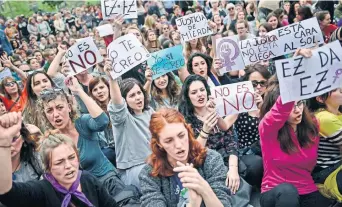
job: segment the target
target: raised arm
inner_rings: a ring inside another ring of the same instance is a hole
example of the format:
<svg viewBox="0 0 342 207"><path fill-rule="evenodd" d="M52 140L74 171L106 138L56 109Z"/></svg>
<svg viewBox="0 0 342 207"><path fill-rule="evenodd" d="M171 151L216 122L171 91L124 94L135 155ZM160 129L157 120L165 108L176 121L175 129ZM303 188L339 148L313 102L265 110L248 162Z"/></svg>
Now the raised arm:
<svg viewBox="0 0 342 207"><path fill-rule="evenodd" d="M144 88L147 94L150 95L151 91L152 80L153 82L152 77L153 73L149 66L147 66L145 73L146 82L145 83Z"/></svg>
<svg viewBox="0 0 342 207"><path fill-rule="evenodd" d="M23 71L18 68L19 67L14 66L9 58L5 55L4 55L0 57L0 59L3 64L3 65L16 72L19 76L23 82L26 82L27 78L27 74Z"/></svg>
<svg viewBox="0 0 342 207"><path fill-rule="evenodd" d="M89 113L92 118L96 118L102 114L104 112L98 104L90 97L88 95L82 88L78 81L75 77L71 77L66 81L66 85L74 94L79 96L87 108Z"/></svg>
<svg viewBox="0 0 342 207"><path fill-rule="evenodd" d="M116 79L114 80L110 74L111 73L109 72L113 70L113 66L112 62L108 57L105 61L105 63L104 70L110 80L110 91L111 99L112 103L117 105L121 105L123 104L123 100L120 89L119 85Z"/></svg>
<svg viewBox="0 0 342 207"><path fill-rule="evenodd" d="M9 191L12 187L12 171L11 152L12 138L20 132L22 120L21 113L11 112L0 116L0 131L3 133L0 133L0 167L1 165L0 172L1 176L0 177L0 195L4 194Z"/></svg>
<svg viewBox="0 0 342 207"><path fill-rule="evenodd" d="M63 57L66 52L66 48L62 45L59 45L58 48L58 52L56 56L52 62L51 63L48 69L47 74L52 78L54 78L57 74L59 70L61 61Z"/></svg>

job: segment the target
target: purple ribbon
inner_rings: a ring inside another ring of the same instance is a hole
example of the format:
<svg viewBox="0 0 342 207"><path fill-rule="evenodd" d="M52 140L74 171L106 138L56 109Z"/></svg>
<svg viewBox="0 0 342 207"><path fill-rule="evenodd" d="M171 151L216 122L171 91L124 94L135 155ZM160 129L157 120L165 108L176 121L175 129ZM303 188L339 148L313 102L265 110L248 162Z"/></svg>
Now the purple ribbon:
<svg viewBox="0 0 342 207"><path fill-rule="evenodd" d="M77 176L77 178L70 188L69 190L59 184L58 182L51 174L47 173L44 174L44 178L51 183L51 184L54 188L56 190L61 193L65 195L61 207L68 207L69 204L71 200L71 195L73 195L75 196L89 207L94 207L94 206L86 197L83 193L77 190L77 188L79 185L82 172L80 169Z"/></svg>

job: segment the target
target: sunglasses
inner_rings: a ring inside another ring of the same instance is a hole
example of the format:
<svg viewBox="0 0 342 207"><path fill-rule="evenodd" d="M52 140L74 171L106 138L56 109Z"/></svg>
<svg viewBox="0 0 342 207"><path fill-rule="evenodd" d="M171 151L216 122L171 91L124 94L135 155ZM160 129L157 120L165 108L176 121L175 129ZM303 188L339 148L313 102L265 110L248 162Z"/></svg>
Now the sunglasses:
<svg viewBox="0 0 342 207"><path fill-rule="evenodd" d="M12 82L8 82L4 83L4 86L7 87L11 87L15 85L17 83L14 81L10 81Z"/></svg>
<svg viewBox="0 0 342 207"><path fill-rule="evenodd" d="M230 7L232 8L228 8L229 11L234 10L234 7Z"/></svg>
<svg viewBox="0 0 342 207"><path fill-rule="evenodd" d="M260 87L266 87L267 85L267 81L259 81L261 82L257 81L252 81L253 88L254 87L258 87L256 86L260 85Z"/></svg>
<svg viewBox="0 0 342 207"><path fill-rule="evenodd" d="M16 142L19 138L21 138L22 135L21 134L17 136L14 136L12 139L12 143Z"/></svg>
<svg viewBox="0 0 342 207"><path fill-rule="evenodd" d="M65 95L63 90L64 89L58 88L52 88L50 89L44 89L44 90L40 92L40 96L39 98L43 100L51 100L55 98L59 95L64 95L66 96L66 93Z"/></svg>

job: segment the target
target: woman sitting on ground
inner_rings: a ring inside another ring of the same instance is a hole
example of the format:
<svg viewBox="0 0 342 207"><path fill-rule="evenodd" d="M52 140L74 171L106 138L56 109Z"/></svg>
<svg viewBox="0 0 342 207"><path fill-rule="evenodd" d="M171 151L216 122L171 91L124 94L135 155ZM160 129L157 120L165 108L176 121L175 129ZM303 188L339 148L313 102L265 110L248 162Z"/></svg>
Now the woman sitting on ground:
<svg viewBox="0 0 342 207"><path fill-rule="evenodd" d="M205 204L205 206L226 207L231 207L229 191L225 184L225 176L226 170L222 158L219 153L201 146L195 139L191 126L185 122L185 120L181 113L174 109L162 109L152 115L150 123L150 130L152 135L151 144L152 153L148 159L148 164L144 167L139 176L141 184L142 196L141 198L142 206L148 207L159 206L168 206L172 207L181 206L188 202L187 206L200 206Z"/></svg>
<svg viewBox="0 0 342 207"><path fill-rule="evenodd" d="M0 179L0 201L8 207L31 207L29 206L42 207L48 206L50 207L71 206L88 207L92 206L107 207L116 207L117 205L114 199L108 193L104 186L93 176L85 171L79 170L79 158L77 148L72 140L66 136L61 134L49 135L43 142L41 148L41 155L45 169L44 180L32 181L24 183L18 182L13 182L12 174L11 151L11 147L13 139L20 131L22 124L22 118L20 113L13 112L4 115L0 117L0 131L5 133L0 134L0 164L3 170Z"/></svg>

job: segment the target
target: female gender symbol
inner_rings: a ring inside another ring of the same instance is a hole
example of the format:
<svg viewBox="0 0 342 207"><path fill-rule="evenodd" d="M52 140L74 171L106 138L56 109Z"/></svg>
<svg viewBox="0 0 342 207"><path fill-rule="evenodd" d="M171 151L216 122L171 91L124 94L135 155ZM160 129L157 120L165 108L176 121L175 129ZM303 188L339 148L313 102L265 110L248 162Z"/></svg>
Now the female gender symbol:
<svg viewBox="0 0 342 207"><path fill-rule="evenodd" d="M333 76L334 80L333 83L337 82L336 81L342 73L342 68L338 69L335 71L335 76Z"/></svg>
<svg viewBox="0 0 342 207"><path fill-rule="evenodd" d="M232 70L232 66L236 64L235 63L234 60L238 57L239 53L239 50L238 46L236 42L230 39L223 39L219 42L218 46L219 52L220 50L220 55L224 60L223 67L226 67L226 71L230 71ZM232 51L229 47L226 46L231 45L232 45L234 49L233 57L231 58L230 58ZM225 43L229 43L225 46L224 45Z"/></svg>

